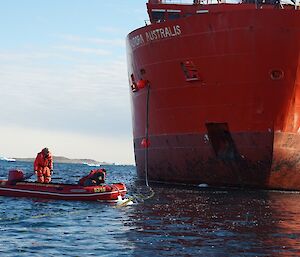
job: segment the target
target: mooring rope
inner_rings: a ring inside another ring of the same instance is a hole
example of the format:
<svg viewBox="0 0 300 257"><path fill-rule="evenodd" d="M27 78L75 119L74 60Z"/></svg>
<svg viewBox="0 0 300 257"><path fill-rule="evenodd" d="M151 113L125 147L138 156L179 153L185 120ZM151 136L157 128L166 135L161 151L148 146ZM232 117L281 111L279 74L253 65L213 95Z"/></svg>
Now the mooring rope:
<svg viewBox="0 0 300 257"><path fill-rule="evenodd" d="M147 90L146 107L146 116L145 133L146 142L145 149L145 178L146 186L149 187L148 178L148 156L149 138L149 110L150 86L148 82L147 84Z"/></svg>
<svg viewBox="0 0 300 257"><path fill-rule="evenodd" d="M145 150L144 152L145 156L145 183L150 192L150 195L137 194L137 195L129 197L128 199L124 199L122 203L121 203L116 206L117 208L128 205L129 204L134 201L140 201L140 200L144 201L149 199L153 197L155 194L154 190L149 186L148 175L148 159L149 135L149 113L150 93L150 86L149 82L147 82L147 86L146 105L146 110L145 129L145 142L144 146Z"/></svg>

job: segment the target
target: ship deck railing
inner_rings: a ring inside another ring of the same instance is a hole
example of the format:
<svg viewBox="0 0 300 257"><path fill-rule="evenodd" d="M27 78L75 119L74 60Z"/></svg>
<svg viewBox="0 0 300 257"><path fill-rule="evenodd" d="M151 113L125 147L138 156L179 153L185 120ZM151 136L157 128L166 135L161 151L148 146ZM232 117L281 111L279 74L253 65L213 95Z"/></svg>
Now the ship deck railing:
<svg viewBox="0 0 300 257"><path fill-rule="evenodd" d="M299 9L300 4L300 0L226 0L176 0L151 0L148 2L157 2L161 4L175 4L192 5L199 4L199 5L220 4L226 4L224 3L231 4L252 3L260 5L263 4L269 4L280 5L282 9L284 5L295 6L295 9Z"/></svg>

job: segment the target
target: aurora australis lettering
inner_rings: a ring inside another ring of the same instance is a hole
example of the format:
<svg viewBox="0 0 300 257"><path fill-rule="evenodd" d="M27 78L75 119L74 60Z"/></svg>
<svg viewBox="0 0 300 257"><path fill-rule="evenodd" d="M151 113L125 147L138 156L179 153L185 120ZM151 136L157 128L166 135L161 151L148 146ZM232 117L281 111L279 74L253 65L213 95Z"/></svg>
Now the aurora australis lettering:
<svg viewBox="0 0 300 257"><path fill-rule="evenodd" d="M164 39L181 35L182 31L181 32L181 28L179 25L175 25L171 27L168 27L160 28L145 32L145 34L140 34L130 39L130 44L133 49L143 45L152 41L154 41Z"/></svg>

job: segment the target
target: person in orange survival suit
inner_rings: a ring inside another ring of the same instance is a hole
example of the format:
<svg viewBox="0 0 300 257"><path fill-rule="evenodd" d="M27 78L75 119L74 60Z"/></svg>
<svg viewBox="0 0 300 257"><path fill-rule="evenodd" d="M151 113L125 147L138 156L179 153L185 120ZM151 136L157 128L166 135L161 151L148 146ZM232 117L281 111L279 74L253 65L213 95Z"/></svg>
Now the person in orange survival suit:
<svg viewBox="0 0 300 257"><path fill-rule="evenodd" d="M50 183L51 181L51 177L53 169L53 159L51 154L48 148L44 148L41 152L38 153L36 158L34 162L34 171L37 176L37 182L44 183Z"/></svg>
<svg viewBox="0 0 300 257"><path fill-rule="evenodd" d="M106 171L103 167L102 169L97 169L91 170L89 175L85 176L79 180L79 185L86 186L97 186L103 184L105 181L106 175Z"/></svg>

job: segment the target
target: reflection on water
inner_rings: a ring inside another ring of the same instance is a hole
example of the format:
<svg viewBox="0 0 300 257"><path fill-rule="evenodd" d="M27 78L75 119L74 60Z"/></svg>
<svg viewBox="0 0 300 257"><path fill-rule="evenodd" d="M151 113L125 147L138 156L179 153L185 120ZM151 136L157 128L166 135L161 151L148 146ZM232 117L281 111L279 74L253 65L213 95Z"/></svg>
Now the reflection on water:
<svg viewBox="0 0 300 257"><path fill-rule="evenodd" d="M196 189L183 189L165 188L161 187L155 187L156 197L132 209L131 221L128 225L133 225L137 228L128 234L129 240L135 241L136 247L135 255L139 256L146 253L150 254L157 251L163 255L182 256L195 256L199 255L208 256L283 256L298 255L300 251L299 238L300 220L299 216L300 210L298 203L300 199L300 194L279 192L263 191Z"/></svg>
<svg viewBox="0 0 300 257"><path fill-rule="evenodd" d="M300 194L283 192L269 191L214 189L210 188L176 187L157 185L152 185L156 195L149 199L144 201L139 197L134 205L122 208L117 208L113 205L83 202L52 201L31 199L0 197L0 256L296 256L300 255L300 208L299 204ZM108 182L123 181L127 184L130 195L141 193L148 195L149 191L136 177L135 169L131 166L108 166ZM83 165L72 165L60 164L55 174L58 180L73 182L88 172L90 168ZM5 177L12 164L0 162L0 176ZM17 163L22 169L30 171L31 165L25 163Z"/></svg>

